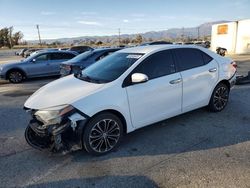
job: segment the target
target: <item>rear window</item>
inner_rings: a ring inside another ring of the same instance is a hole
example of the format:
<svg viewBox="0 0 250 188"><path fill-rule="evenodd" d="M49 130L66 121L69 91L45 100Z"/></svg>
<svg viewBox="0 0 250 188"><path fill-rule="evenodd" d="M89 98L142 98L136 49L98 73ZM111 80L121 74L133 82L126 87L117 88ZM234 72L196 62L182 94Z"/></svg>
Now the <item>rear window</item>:
<svg viewBox="0 0 250 188"><path fill-rule="evenodd" d="M180 71L183 71L197 67L202 66L210 62L212 59L210 56L198 49L190 48L181 48L179 49L175 49L175 53L178 64Z"/></svg>

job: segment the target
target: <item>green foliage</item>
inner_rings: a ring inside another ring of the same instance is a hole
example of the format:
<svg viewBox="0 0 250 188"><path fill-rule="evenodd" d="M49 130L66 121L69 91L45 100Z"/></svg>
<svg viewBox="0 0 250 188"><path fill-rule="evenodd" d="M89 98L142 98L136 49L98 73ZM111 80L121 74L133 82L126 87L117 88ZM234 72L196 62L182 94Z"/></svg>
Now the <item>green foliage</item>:
<svg viewBox="0 0 250 188"><path fill-rule="evenodd" d="M142 36L139 34L138 34L135 39L136 43L141 44L143 40Z"/></svg>
<svg viewBox="0 0 250 188"><path fill-rule="evenodd" d="M13 27L8 28L6 27L1 29L0 30L0 47L4 47L3 46L11 48L15 45L17 45L21 42L20 41L23 37L23 35L21 31L15 32L17 33L12 33L13 31Z"/></svg>

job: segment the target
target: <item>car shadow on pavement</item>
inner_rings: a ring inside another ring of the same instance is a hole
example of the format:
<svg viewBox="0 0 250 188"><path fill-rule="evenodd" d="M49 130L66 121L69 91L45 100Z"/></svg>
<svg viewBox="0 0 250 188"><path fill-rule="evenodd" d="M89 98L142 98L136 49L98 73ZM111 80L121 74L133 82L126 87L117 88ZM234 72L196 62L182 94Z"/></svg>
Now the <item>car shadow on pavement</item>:
<svg viewBox="0 0 250 188"><path fill-rule="evenodd" d="M43 183L30 185L24 187L31 188L44 187L48 188L61 187L97 187L104 188L117 187L121 188L125 187L134 188L155 188L159 187L156 183L145 176L101 176L99 177L84 178L78 179L69 179Z"/></svg>
<svg viewBox="0 0 250 188"><path fill-rule="evenodd" d="M139 156L166 155L194 151L205 150L229 146L248 141L250 140L250 113L249 115L250 107L250 96L249 98L250 88L238 87L238 89L233 91L230 101L226 109L218 113L213 113L209 112L204 108L193 111L143 128L135 131L127 135L123 138L123 141L116 151L103 156L95 157L95 160L106 160L112 158ZM75 161L79 161L84 162L86 153L83 150L72 154Z"/></svg>
<svg viewBox="0 0 250 188"><path fill-rule="evenodd" d="M3 85L17 86L23 84L31 84L39 82L44 83L48 83L55 80L60 78L60 76L47 76L49 77L45 77L31 78L25 79L23 82L15 84L11 83L7 80L0 80L0 86Z"/></svg>

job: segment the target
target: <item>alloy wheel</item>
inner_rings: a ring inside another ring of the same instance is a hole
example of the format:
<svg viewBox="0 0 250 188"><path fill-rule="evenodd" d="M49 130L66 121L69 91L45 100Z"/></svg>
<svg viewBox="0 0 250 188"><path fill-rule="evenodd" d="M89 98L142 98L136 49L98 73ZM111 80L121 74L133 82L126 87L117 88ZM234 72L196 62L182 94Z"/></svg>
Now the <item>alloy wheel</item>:
<svg viewBox="0 0 250 188"><path fill-rule="evenodd" d="M121 133L120 127L116 121L112 119L103 119L96 123L92 128L89 135L89 139L90 147L96 152L101 153L105 153L113 149L120 139Z"/></svg>
<svg viewBox="0 0 250 188"><path fill-rule="evenodd" d="M20 72L16 71L12 72L9 74L9 81L13 83L18 83L22 81L23 77L23 76Z"/></svg>
<svg viewBox="0 0 250 188"><path fill-rule="evenodd" d="M222 86L218 88L217 89L215 92L213 100L214 108L215 106L216 110L220 111L221 110L227 105L229 94L228 89L224 86Z"/></svg>

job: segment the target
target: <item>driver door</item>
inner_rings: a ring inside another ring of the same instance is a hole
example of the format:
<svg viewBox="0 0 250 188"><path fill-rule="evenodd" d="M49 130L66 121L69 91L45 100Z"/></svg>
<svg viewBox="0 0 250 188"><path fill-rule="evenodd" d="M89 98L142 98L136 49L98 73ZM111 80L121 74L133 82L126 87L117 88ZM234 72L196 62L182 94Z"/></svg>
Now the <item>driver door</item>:
<svg viewBox="0 0 250 188"><path fill-rule="evenodd" d="M182 79L180 73L175 71L176 69L172 54L170 50L166 50L155 53L147 58L142 62L138 65L132 73L142 73L148 76L149 80L143 83L129 85L126 89L127 94L129 102L130 110L131 117L133 126L138 128L160 121L176 115L181 113L182 99Z"/></svg>
<svg viewBox="0 0 250 188"><path fill-rule="evenodd" d="M36 77L43 76L47 76L50 71L49 69L50 69L49 63L50 59L50 54L48 53L44 53L46 54L40 54L36 56L31 60L28 69L28 75L30 75L30 77Z"/></svg>

